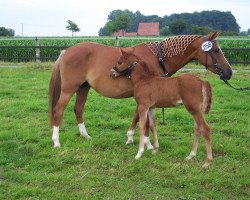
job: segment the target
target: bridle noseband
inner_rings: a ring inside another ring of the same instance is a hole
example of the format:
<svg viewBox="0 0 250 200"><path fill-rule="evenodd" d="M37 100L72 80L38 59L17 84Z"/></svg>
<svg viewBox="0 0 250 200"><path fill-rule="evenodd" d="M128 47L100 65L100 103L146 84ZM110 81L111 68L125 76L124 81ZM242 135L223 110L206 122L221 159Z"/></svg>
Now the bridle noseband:
<svg viewBox="0 0 250 200"><path fill-rule="evenodd" d="M130 78L131 74L131 72L136 66L139 62L140 61L136 61L134 62L127 68L123 70L119 70L117 67L118 66L114 66L112 69L118 73L118 74L123 75L127 78Z"/></svg>
<svg viewBox="0 0 250 200"><path fill-rule="evenodd" d="M208 60L207 58L209 54L212 60L213 65L217 73L220 77L223 81L224 80L223 75L223 69L220 67L214 54L214 51L212 47L211 48L211 49L207 51L204 50L206 54L206 62L205 66L207 70L208 69L207 65L207 61ZM211 42L212 44L217 41L215 40L209 40L205 35L203 38L203 43L204 41L203 45L206 42Z"/></svg>

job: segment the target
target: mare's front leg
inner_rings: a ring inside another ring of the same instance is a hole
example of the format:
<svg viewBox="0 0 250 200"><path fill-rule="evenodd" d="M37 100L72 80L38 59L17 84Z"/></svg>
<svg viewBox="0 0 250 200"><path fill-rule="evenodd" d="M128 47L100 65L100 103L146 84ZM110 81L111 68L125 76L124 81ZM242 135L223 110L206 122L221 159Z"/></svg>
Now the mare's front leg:
<svg viewBox="0 0 250 200"><path fill-rule="evenodd" d="M134 114L132 122L129 129L127 133L127 137L128 137L126 144L129 145L129 144L133 144L133 137L134 133L137 123L139 120L138 106L137 106L135 111ZM147 147L148 150L153 149L153 147L151 143L150 144L149 135L149 122L147 121L146 131L144 137L144 142Z"/></svg>
<svg viewBox="0 0 250 200"><path fill-rule="evenodd" d="M139 115L140 131L139 129L140 133L140 136L139 149L137 154L135 158L135 159L139 159L141 157L144 152L144 135L146 131L147 115L147 113L148 109L142 106L139 106L138 109Z"/></svg>
<svg viewBox="0 0 250 200"><path fill-rule="evenodd" d="M90 87L88 83L83 83L79 88L76 93L76 100L74 108L75 116L76 114L76 119L78 124L80 135L87 139L91 138L87 132L83 119L83 112L84 106L86 102L87 97Z"/></svg>

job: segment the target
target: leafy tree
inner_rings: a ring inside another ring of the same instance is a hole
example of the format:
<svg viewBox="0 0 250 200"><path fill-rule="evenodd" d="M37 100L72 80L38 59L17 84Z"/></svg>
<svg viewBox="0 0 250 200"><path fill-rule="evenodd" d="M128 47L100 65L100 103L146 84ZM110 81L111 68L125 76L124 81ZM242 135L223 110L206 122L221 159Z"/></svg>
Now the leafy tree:
<svg viewBox="0 0 250 200"><path fill-rule="evenodd" d="M101 28L100 27L98 34L100 36L106 36L110 35L110 32L108 31L106 26L105 26Z"/></svg>
<svg viewBox="0 0 250 200"><path fill-rule="evenodd" d="M77 24L76 24L72 21L71 20L67 20L67 24L68 23L66 27L66 29L72 31L72 38L73 36L73 32L79 32L80 30L80 29Z"/></svg>
<svg viewBox="0 0 250 200"><path fill-rule="evenodd" d="M106 26L107 30L112 34L114 32L121 30L123 31L123 34L131 25L131 19L129 15L127 15L129 14L124 12L120 13L113 18L112 19L111 21L107 22L105 26Z"/></svg>
<svg viewBox="0 0 250 200"><path fill-rule="evenodd" d="M0 36L14 36L15 35L15 31L12 29L8 29L4 27L0 27Z"/></svg>
<svg viewBox="0 0 250 200"><path fill-rule="evenodd" d="M247 32L248 34L249 36L250 34L250 30L249 28Z"/></svg>
<svg viewBox="0 0 250 200"><path fill-rule="evenodd" d="M169 29L172 33L176 35L183 34L187 27L186 22L182 19L178 19L174 21L169 24Z"/></svg>
<svg viewBox="0 0 250 200"><path fill-rule="evenodd" d="M192 24L189 29L189 34L192 34L205 35L212 31L213 30L209 27L205 26L206 27L201 27L197 25L193 24Z"/></svg>
<svg viewBox="0 0 250 200"><path fill-rule="evenodd" d="M115 23L113 23L118 16L122 14L127 14L131 20L131 26L125 30L131 32L135 32L138 30L138 26L140 22L159 22L160 28L162 34L168 34L164 31L168 30L164 27L168 26L170 30L170 25L180 19L184 20L186 27L183 31L178 30L178 34L203 34L209 30L218 30L227 34L235 33L239 33L240 28L231 12L223 12L215 10L211 11L206 11L190 13L172 14L168 16L160 17L156 15L145 16L141 12L137 11L134 13L128 10L114 10L108 15L108 19L105 25L98 33L109 35L113 33L111 30L116 29ZM250 35L250 30L249 33Z"/></svg>
<svg viewBox="0 0 250 200"><path fill-rule="evenodd" d="M160 35L165 36L171 35L171 33L168 26L166 26L161 29L160 30Z"/></svg>

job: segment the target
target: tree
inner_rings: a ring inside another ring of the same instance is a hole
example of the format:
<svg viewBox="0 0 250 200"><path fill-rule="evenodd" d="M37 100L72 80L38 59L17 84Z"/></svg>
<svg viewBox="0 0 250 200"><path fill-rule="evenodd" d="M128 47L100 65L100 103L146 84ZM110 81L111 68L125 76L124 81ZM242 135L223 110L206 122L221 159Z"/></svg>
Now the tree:
<svg viewBox="0 0 250 200"><path fill-rule="evenodd" d="M121 13L117 15L112 19L112 20L106 23L106 27L112 35L113 31L114 32L121 30L123 31L123 35L127 29L131 26L131 20L130 16L126 13Z"/></svg>
<svg viewBox="0 0 250 200"><path fill-rule="evenodd" d="M212 30L211 28L207 26L203 27L201 27L197 25L192 24L189 29L189 34L192 34L205 35L212 31Z"/></svg>
<svg viewBox="0 0 250 200"><path fill-rule="evenodd" d="M14 36L15 35L15 31L12 29L8 29L4 27L0 27L0 36Z"/></svg>
<svg viewBox="0 0 250 200"><path fill-rule="evenodd" d="M66 29L72 31L72 38L73 36L73 32L79 32L80 30L80 29L77 24L76 24L72 21L71 20L67 20L68 26L67 24Z"/></svg>
<svg viewBox="0 0 250 200"><path fill-rule="evenodd" d="M168 26L166 26L161 29L160 30L160 35L165 36L171 35L171 33Z"/></svg>
<svg viewBox="0 0 250 200"><path fill-rule="evenodd" d="M186 29L187 26L185 21L182 19L178 19L174 21L169 24L169 29L172 33L176 35L183 34Z"/></svg>

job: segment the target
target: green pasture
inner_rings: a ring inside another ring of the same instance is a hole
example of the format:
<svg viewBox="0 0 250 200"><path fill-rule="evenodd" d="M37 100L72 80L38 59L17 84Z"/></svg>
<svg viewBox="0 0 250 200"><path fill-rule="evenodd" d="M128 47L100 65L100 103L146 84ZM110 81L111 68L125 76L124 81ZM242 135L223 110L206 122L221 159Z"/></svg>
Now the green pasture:
<svg viewBox="0 0 250 200"><path fill-rule="evenodd" d="M207 170L201 167L205 158L205 147L203 137L199 146L197 158L191 161L186 161L185 158L190 152L193 140L193 121L191 117L183 107L167 109L166 125L161 125L161 109L157 110L157 126L159 137L160 148L157 155L153 155L148 150L139 161L134 159L138 146L138 128L135 137L135 144L131 146L126 146L126 133L131 121L135 106L134 98L122 99L111 99L102 97L94 91L90 90L85 109L85 125L92 139L87 140L79 136L78 129L73 111L75 97L73 97L64 113L64 118L60 136L61 148L54 149L51 138L52 132L48 120L48 85L51 71L50 64L42 63L42 67L38 69L31 65L8 68L0 65L0 199L103 199L107 200L114 199L148 199L179 199L183 200L206 199L250 199L249 145L250 127L250 91L243 92L234 90L225 85L217 76L209 72L201 72L193 71L189 72L209 81L213 89L213 103L210 114L206 118L211 128L211 137L214 159L212 165ZM250 72L237 72L229 82L236 86L250 86Z"/></svg>

